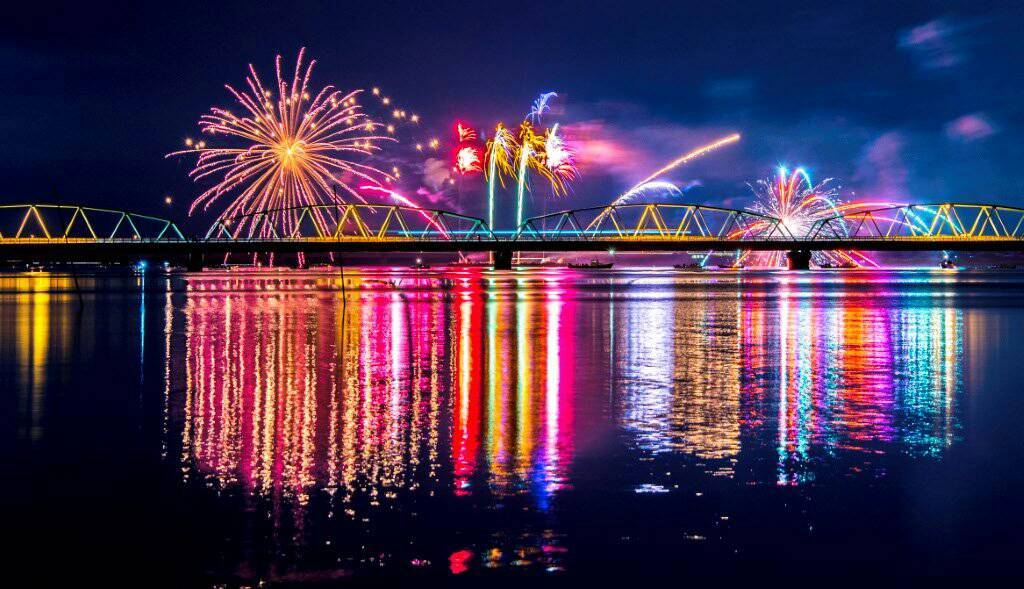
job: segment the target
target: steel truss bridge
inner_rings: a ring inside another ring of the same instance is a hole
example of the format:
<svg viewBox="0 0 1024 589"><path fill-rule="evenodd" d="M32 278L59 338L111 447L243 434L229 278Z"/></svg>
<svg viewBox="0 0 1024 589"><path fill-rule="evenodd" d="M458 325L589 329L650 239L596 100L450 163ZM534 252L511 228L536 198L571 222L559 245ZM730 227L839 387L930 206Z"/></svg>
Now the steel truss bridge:
<svg viewBox="0 0 1024 589"><path fill-rule="evenodd" d="M142 259L165 260L194 268L221 262L226 254L282 253L447 252L493 252L496 268L510 268L514 251L678 251L695 252L749 250L788 252L792 268L807 268L812 251L851 249L872 251L1024 251L1024 208L997 205L957 203L915 204L851 212L817 220L802 232L780 219L748 211L704 205L633 203L562 211L529 219L514 231L493 231L482 219L448 211L392 205L344 204L298 207L218 219L205 235L186 236L172 220L120 210L49 204L0 205L0 262L130 262Z"/></svg>

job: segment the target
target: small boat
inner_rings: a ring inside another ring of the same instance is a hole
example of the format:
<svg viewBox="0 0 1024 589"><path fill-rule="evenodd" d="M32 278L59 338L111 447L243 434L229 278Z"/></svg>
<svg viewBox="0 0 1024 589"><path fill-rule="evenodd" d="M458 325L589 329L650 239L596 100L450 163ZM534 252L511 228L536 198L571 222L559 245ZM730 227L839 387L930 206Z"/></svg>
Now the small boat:
<svg viewBox="0 0 1024 589"><path fill-rule="evenodd" d="M940 264L940 268L945 269L951 269L955 270L957 267L953 260L949 259L943 259Z"/></svg>
<svg viewBox="0 0 1024 589"><path fill-rule="evenodd" d="M414 264L410 266L411 269L418 270L425 270L430 269L430 265L423 262L423 259L417 258Z"/></svg>
<svg viewBox="0 0 1024 589"><path fill-rule="evenodd" d="M610 262L602 263L595 259L593 259L587 263L576 264L578 263L569 263L567 267L574 269L611 269L614 264Z"/></svg>
<svg viewBox="0 0 1024 589"><path fill-rule="evenodd" d="M859 265L849 261L845 261L838 264L827 262L818 265L818 269L854 269L859 268Z"/></svg>
<svg viewBox="0 0 1024 589"><path fill-rule="evenodd" d="M674 269L681 270L704 270L704 266L699 263L692 263L688 264L677 264L673 266Z"/></svg>

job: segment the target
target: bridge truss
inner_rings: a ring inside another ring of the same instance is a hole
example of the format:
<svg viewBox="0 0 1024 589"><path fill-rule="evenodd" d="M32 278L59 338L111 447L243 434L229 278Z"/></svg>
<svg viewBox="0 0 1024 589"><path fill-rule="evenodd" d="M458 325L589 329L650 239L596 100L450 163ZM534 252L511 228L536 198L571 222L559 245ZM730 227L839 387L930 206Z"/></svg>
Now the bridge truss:
<svg viewBox="0 0 1024 589"><path fill-rule="evenodd" d="M305 206L259 212L226 218L218 219L206 234L203 240L254 241L281 240L330 241L423 242L432 241L495 240L493 233L482 219L442 210L395 205L338 204Z"/></svg>
<svg viewBox="0 0 1024 589"><path fill-rule="evenodd" d="M1016 241L1024 239L1024 209L997 205L949 203L902 205L847 213L819 220L812 225L806 237L810 242L826 239L915 241L969 241L1002 240Z"/></svg>
<svg viewBox="0 0 1024 589"><path fill-rule="evenodd" d="M0 206L0 242L39 242L54 241L76 243L141 241L183 241L185 237L176 224L167 219L120 210L51 204L15 204Z"/></svg>
<svg viewBox="0 0 1024 589"><path fill-rule="evenodd" d="M715 240L732 241L741 240L758 241L774 239L794 239L793 233L778 219L749 211L704 205L682 204L642 204L636 203L561 211L528 219L513 236L513 241L626 241L631 242L654 241L701 241Z"/></svg>
<svg viewBox="0 0 1024 589"><path fill-rule="evenodd" d="M481 218L446 211L397 205L341 204L298 207L218 219L204 235L187 238L171 220L120 210L49 204L0 205L0 262L130 261L150 258L184 263L193 268L232 253L253 253L492 252L496 267L509 267L516 251L710 251L785 251L790 259L809 260L811 251L830 250L895 251L1024 251L1024 209L998 205L947 203L931 205L906 205L852 212L817 220L805 235L796 235L782 220L750 211L694 204L632 203L562 211L528 219L512 235L496 235Z"/></svg>

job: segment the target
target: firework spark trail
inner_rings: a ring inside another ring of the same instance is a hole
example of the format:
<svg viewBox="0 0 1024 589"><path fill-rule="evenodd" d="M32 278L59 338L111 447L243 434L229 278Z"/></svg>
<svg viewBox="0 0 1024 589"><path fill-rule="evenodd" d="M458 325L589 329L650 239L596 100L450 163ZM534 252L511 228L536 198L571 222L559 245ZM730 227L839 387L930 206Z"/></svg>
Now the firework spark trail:
<svg viewBox="0 0 1024 589"><path fill-rule="evenodd" d="M544 113L550 110L549 101L553 98L557 98L558 94L555 92L547 92L541 94L533 103L531 109L527 115L527 119L535 123L539 123Z"/></svg>
<svg viewBox="0 0 1024 589"><path fill-rule="evenodd" d="M668 164L637 183L617 198L612 204L620 204L619 201L622 197L640 186L649 182L679 166L687 163L690 161L722 147L736 142L741 139L741 135L736 133L717 140L713 142L698 148L679 157Z"/></svg>
<svg viewBox="0 0 1024 589"><path fill-rule="evenodd" d="M693 150L679 157L639 182L621 194L609 206L623 205L637 189L654 180L658 177L676 168L704 155L722 147L739 141L742 136L738 133L734 133ZM608 208L596 216L587 226L587 230L597 227L609 213Z"/></svg>
<svg viewBox="0 0 1024 589"><path fill-rule="evenodd" d="M643 194L650 192L660 192L667 193L671 195L680 195L684 191L671 182L663 181L652 181L640 185L623 194L620 198L618 204L626 204L632 199Z"/></svg>
<svg viewBox="0 0 1024 589"><path fill-rule="evenodd" d="M521 146L519 154L519 165L517 187L516 224L517 228L522 225L522 218L526 180L526 172L528 168L530 159L532 158L532 147L528 144Z"/></svg>
<svg viewBox="0 0 1024 589"><path fill-rule="evenodd" d="M299 51L292 80L285 79L280 55L275 59L276 88L266 88L251 63L246 81L247 89L238 90L229 85L225 86L245 114L240 117L227 108L214 107L198 121L202 133L235 141L236 146L210 147L203 142L185 141L189 148L171 153L167 157L198 153L197 163L189 175L196 181L214 177L219 181L195 199L189 209L190 216L201 206L204 211L226 195L237 193L220 215L222 219L272 211L258 229L252 216L243 218L235 230L236 235L241 234L247 223L250 237L258 230L270 233L266 220L289 234L297 222L300 213L281 209L336 203L335 186L359 200L363 199L343 176L375 184L390 176L376 168L353 160L351 156L368 156L379 149L378 142L389 141L389 137L375 134L374 129L383 126L367 118L356 101L359 91L345 93L329 85L314 93L309 90L315 59L303 67L305 49ZM314 209L316 215L324 222L320 209Z"/></svg>
<svg viewBox="0 0 1024 589"><path fill-rule="evenodd" d="M545 137L535 133L531 124L527 121L523 121L520 126L518 140L519 149L517 155L517 188L516 225L517 229L522 224L525 201L525 192L528 188L527 183L527 171L533 169L549 180L553 189L557 194L561 185L559 180L546 165Z"/></svg>
<svg viewBox="0 0 1024 589"><path fill-rule="evenodd" d="M379 193L389 197L399 204L414 209L418 212L445 237L449 236L448 231L433 219L429 213L413 201L396 191L376 185L364 185L359 187L360 190Z"/></svg>
<svg viewBox="0 0 1024 589"><path fill-rule="evenodd" d="M502 123L498 123L493 138L487 142L486 158L487 162L488 197L488 225L493 231L494 225L495 185L499 181L504 188L503 175L511 175L513 168L512 155L517 149L515 137Z"/></svg>
<svg viewBox="0 0 1024 589"><path fill-rule="evenodd" d="M544 143L545 164L551 175L552 186L556 195L565 193L567 188L567 182L578 177L579 173L575 163L575 153L566 146L564 139L559 133L559 127L557 123L546 132Z"/></svg>

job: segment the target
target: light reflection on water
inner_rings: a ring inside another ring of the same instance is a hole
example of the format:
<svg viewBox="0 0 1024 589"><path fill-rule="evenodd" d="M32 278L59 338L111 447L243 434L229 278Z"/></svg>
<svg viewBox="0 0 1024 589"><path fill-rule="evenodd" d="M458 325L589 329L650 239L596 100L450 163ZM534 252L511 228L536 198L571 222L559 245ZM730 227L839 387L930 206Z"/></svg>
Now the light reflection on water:
<svg viewBox="0 0 1024 589"><path fill-rule="evenodd" d="M340 277L297 273L211 273L169 278L153 274L140 304L136 358L145 358L144 346L162 350L161 460L187 488L197 485L223 497L223 509L258 514L241 533L245 555L212 568L257 577L308 568L360 571L368 567L418 567L453 572L515 565L540 570L571 569L575 528L562 520L597 490L624 502L694 488L701 497L711 480L734 480L736 486L801 487L845 478L884 481L892 460L939 460L963 439L965 346L984 357L985 339L968 337L972 321L983 321L983 311L961 303L973 294L947 274L828 273L820 282L781 273L716 275L625 272L590 274L540 270L504 275L475 270L436 274L350 270L342 294ZM4 281L0 303L3 331L20 344L3 347L4 358L16 358L19 438L38 440L44 433L38 412L56 352L66 354L71 341L54 342L53 311L52 291ZM726 548L744 543L706 525L686 537L716 536ZM159 314L163 329L145 335L146 315Z"/></svg>

